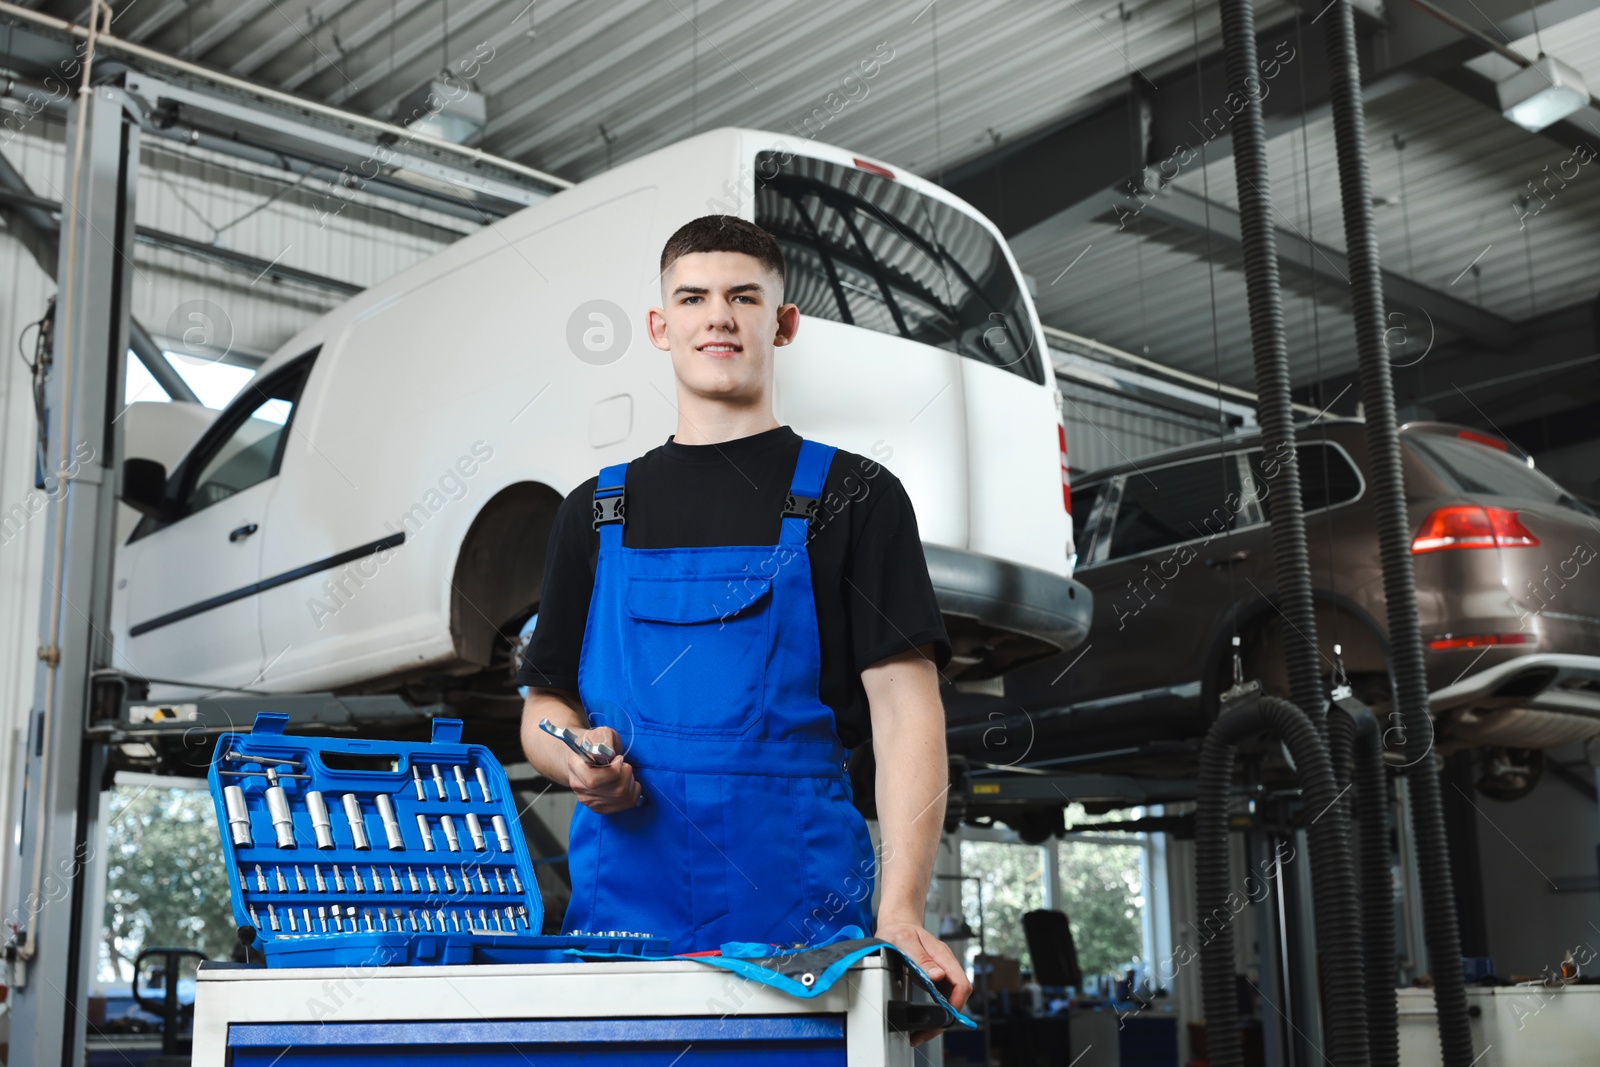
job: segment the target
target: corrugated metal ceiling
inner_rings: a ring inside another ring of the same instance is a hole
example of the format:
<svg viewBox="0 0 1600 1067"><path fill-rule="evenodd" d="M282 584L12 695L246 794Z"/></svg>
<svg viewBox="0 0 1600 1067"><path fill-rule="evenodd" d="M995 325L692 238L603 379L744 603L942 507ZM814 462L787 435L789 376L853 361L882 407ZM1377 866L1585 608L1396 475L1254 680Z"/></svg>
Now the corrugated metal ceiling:
<svg viewBox="0 0 1600 1067"><path fill-rule="evenodd" d="M838 144L929 176L1081 111L1149 72L1169 69L1217 38L1216 3L1013 0L893 5L831 0L805 5L727 0L620 0L610 5L554 0L241 0L228 6L185 0L120 3L113 32L204 64L381 118L446 65L470 75L488 99L488 126L478 143L488 150L576 181L702 129L731 124L771 128ZM1385 267L1513 320L1592 298L1600 268L1600 172L1593 165L1525 210L1514 202L1572 154L1435 82L1422 81L1384 96L1368 106L1369 141ZM1019 259L1039 283L1041 313L1047 322L1200 374L1213 372L1213 284L1222 379L1249 385L1250 351L1243 285L1235 254L1207 253L1205 239L1144 219L1133 227L1040 225L1013 241ZM1343 246L1331 125L1325 117L1271 142L1270 153L1280 219L1322 244ZM1308 280L1288 271L1284 302L1297 383L1349 370L1354 360L1348 317L1329 281L1320 282L1314 302ZM1600 11L1545 29L1544 44L1600 84ZM1180 176L1178 186L1236 204L1231 157ZM1291 9L1280 0L1256 4L1262 23ZM81 16L82 0L45 4L65 17ZM1423 344L1427 327L1407 322L1409 343ZM1058 273L1090 244L1093 249L1054 285Z"/></svg>
<svg viewBox="0 0 1600 1067"><path fill-rule="evenodd" d="M488 98L489 120L480 147L576 181L695 132L723 125L756 126L843 144L926 174L1070 115L1102 91L1190 46L1194 33L1192 0L945 3L884 4L831 0L803 5L733 0L627 0L606 4L553 0L246 0L230 6L144 0L120 6L113 32L215 68L382 118L444 67L471 77ZM1215 4L1198 13L1202 39L1217 37ZM846 76L877 56L880 68L872 78L846 83ZM77 14L81 0L45 4L67 18ZM1282 0L1259 3L1262 18L1287 10Z"/></svg>

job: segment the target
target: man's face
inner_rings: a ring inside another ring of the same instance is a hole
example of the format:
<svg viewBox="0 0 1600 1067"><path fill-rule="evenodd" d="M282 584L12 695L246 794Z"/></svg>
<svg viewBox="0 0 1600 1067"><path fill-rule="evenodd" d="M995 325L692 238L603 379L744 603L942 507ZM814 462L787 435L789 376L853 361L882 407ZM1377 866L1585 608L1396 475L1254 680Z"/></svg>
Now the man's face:
<svg viewBox="0 0 1600 1067"><path fill-rule="evenodd" d="M688 253L675 261L662 277L663 306L649 311L649 332L655 346L671 353L675 374L684 387L700 396L757 402L769 387L774 347L789 344L797 331L799 315L796 305L781 303L780 279L752 256L733 252Z"/></svg>

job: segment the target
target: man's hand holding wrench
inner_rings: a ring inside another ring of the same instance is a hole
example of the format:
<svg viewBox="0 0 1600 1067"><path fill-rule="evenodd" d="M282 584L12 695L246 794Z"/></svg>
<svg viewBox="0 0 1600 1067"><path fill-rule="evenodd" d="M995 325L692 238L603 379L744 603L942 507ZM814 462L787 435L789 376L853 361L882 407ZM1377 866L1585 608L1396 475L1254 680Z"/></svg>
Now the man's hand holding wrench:
<svg viewBox="0 0 1600 1067"><path fill-rule="evenodd" d="M642 802L642 791L631 766L622 758L617 733L609 727L592 728L582 732L555 724L548 719L539 722L539 728L563 741L570 751L567 756L568 783L577 799L598 813L607 814L631 809Z"/></svg>

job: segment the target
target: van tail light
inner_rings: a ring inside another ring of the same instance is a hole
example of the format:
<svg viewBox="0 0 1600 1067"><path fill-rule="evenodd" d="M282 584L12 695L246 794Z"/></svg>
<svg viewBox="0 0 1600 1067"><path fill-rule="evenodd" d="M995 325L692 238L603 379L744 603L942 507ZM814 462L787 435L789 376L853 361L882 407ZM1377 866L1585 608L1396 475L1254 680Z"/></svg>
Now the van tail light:
<svg viewBox="0 0 1600 1067"><path fill-rule="evenodd" d="M1066 439L1063 425L1058 424L1058 439L1060 468L1064 507L1067 513L1071 515L1070 486Z"/></svg>
<svg viewBox="0 0 1600 1067"><path fill-rule="evenodd" d="M852 163L860 169L887 179L893 180L897 177L892 170L883 166L858 157L853 157Z"/></svg>
<svg viewBox="0 0 1600 1067"><path fill-rule="evenodd" d="M1539 539L1520 521L1518 512L1510 509L1469 505L1454 505L1435 510L1423 523L1410 548L1413 554L1456 549L1527 547L1540 545Z"/></svg>
<svg viewBox="0 0 1600 1067"><path fill-rule="evenodd" d="M1427 641L1427 647L1431 650L1443 650L1481 648L1496 646L1532 644L1533 640L1531 634L1519 633L1508 633L1472 635L1450 635Z"/></svg>

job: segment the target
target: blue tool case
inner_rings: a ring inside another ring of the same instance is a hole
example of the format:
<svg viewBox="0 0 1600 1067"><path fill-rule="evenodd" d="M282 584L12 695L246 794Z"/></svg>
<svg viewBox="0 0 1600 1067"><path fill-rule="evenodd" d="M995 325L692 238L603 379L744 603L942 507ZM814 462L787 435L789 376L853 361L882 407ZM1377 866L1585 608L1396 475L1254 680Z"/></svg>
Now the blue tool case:
<svg viewBox="0 0 1600 1067"><path fill-rule="evenodd" d="M287 715L262 712L249 733L221 735L207 776L218 817L235 919L255 931L254 944L270 967L364 966L573 961L566 949L636 955L665 953L668 941L648 933L616 932L600 936L543 936L543 908L509 780L487 747L461 743L461 719L434 719L431 743L285 735Z"/></svg>

